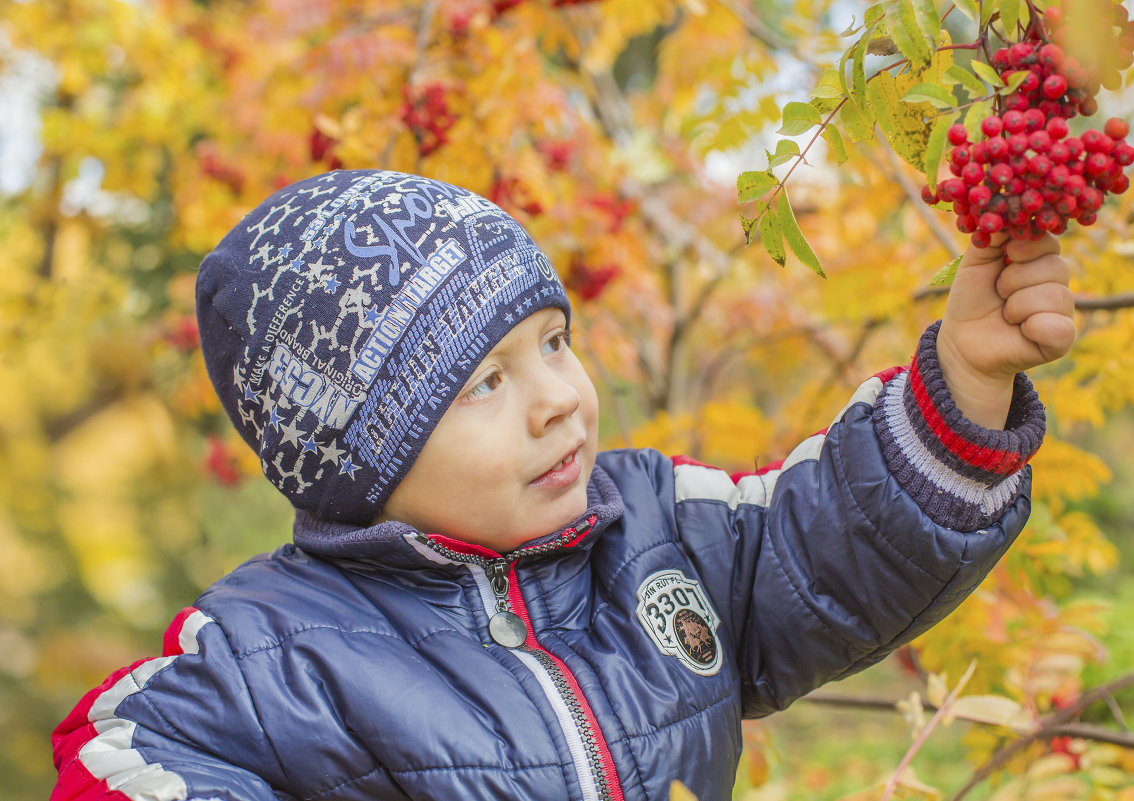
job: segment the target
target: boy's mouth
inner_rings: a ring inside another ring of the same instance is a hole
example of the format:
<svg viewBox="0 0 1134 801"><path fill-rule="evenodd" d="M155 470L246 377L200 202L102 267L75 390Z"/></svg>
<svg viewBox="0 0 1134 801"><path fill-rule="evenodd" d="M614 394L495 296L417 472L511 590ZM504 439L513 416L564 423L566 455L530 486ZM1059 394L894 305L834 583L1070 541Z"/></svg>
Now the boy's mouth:
<svg viewBox="0 0 1134 801"><path fill-rule="evenodd" d="M530 485L535 487L556 489L570 486L581 476L582 466L577 457L581 444L550 469L532 481Z"/></svg>

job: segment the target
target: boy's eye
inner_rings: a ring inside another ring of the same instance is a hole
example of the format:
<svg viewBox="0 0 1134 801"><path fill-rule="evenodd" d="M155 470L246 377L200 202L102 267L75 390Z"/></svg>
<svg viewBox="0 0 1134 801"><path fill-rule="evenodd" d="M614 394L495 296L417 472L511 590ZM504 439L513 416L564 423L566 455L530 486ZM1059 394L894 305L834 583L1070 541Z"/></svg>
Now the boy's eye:
<svg viewBox="0 0 1134 801"><path fill-rule="evenodd" d="M503 379L499 372L492 372L486 376L478 383L468 390L466 397L470 399L476 399L484 396L490 393L498 387Z"/></svg>
<svg viewBox="0 0 1134 801"><path fill-rule="evenodd" d="M569 331L562 331L549 338L543 345L541 350L544 355L549 355L569 347L571 342L571 336Z"/></svg>

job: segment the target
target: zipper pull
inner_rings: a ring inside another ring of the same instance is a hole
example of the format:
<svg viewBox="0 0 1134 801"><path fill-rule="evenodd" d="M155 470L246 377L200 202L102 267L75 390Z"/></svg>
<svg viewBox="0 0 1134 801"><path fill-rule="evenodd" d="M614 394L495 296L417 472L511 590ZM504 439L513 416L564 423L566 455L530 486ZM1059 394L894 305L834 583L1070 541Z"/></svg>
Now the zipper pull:
<svg viewBox="0 0 1134 801"><path fill-rule="evenodd" d="M517 648L527 640L527 628L522 619L510 610L508 599L510 563L501 560L492 562L484 567L495 597L497 610L489 620L489 634L496 643L509 648Z"/></svg>

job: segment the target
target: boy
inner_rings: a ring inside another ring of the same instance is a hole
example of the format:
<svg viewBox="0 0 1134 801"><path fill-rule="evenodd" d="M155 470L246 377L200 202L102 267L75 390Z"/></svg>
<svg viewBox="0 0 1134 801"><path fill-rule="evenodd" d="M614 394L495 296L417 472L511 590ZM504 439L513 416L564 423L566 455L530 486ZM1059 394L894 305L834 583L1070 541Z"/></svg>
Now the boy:
<svg viewBox="0 0 1134 801"><path fill-rule="evenodd" d="M325 174L284 188L247 216L203 262L198 280L198 315L205 360L223 404L271 480L297 508L293 543L243 564L180 614L166 636L165 655L117 673L85 697L54 734L58 799L666 799L671 780L680 779L703 801L728 799L741 747L741 719L779 710L818 685L868 666L941 619L974 588L1019 532L1029 511L1027 461L1043 438L1043 409L1021 370L1063 355L1075 338L1067 270L1054 241L1009 243L1010 267L999 247L970 251L956 278L943 323L924 334L911 368L868 380L826 432L807 439L776 469L734 480L721 471L651 451L596 452L597 402L594 389L569 347L569 303L551 265L517 222L491 203L462 189L408 174L359 170Z"/></svg>

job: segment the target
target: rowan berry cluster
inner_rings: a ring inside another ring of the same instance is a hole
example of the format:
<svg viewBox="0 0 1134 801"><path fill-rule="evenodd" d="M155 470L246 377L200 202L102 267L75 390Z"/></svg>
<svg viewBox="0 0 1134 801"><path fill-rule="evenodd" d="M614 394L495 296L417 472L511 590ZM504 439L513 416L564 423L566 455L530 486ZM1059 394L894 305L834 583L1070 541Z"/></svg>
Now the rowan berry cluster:
<svg viewBox="0 0 1134 801"><path fill-rule="evenodd" d="M400 110L400 117L410 130L418 145L419 154L425 157L449 142L448 133L456 121L456 116L448 105L446 88L441 83L431 83L417 88L407 86L403 87L404 102Z"/></svg>
<svg viewBox="0 0 1134 801"><path fill-rule="evenodd" d="M1101 85L1099 63L1085 65L1053 41L1045 41L1043 26L1032 26L1027 40L1010 44L994 52L990 62L1007 85L1019 80L1016 90L1001 100L1000 113L986 117L980 124L981 137L973 143L965 126L958 124L948 129L950 178L940 183L935 192L923 186L922 197L926 203L952 202L958 230L971 235L974 246L987 247L992 235L1002 231L1015 239L1036 239L1048 232L1061 234L1072 219L1083 225L1093 225L1107 193L1121 194L1130 187L1123 168L1134 162L1134 148L1124 141L1130 130L1127 122L1113 117L1101 130L1089 130L1072 137L1067 120L1079 115L1088 116L1098 111L1095 97ZM1063 9L1054 6L1045 13L1044 21L1056 40L1065 28ZM1131 26L1123 9L1106 3L1106 10L1126 37Z"/></svg>

